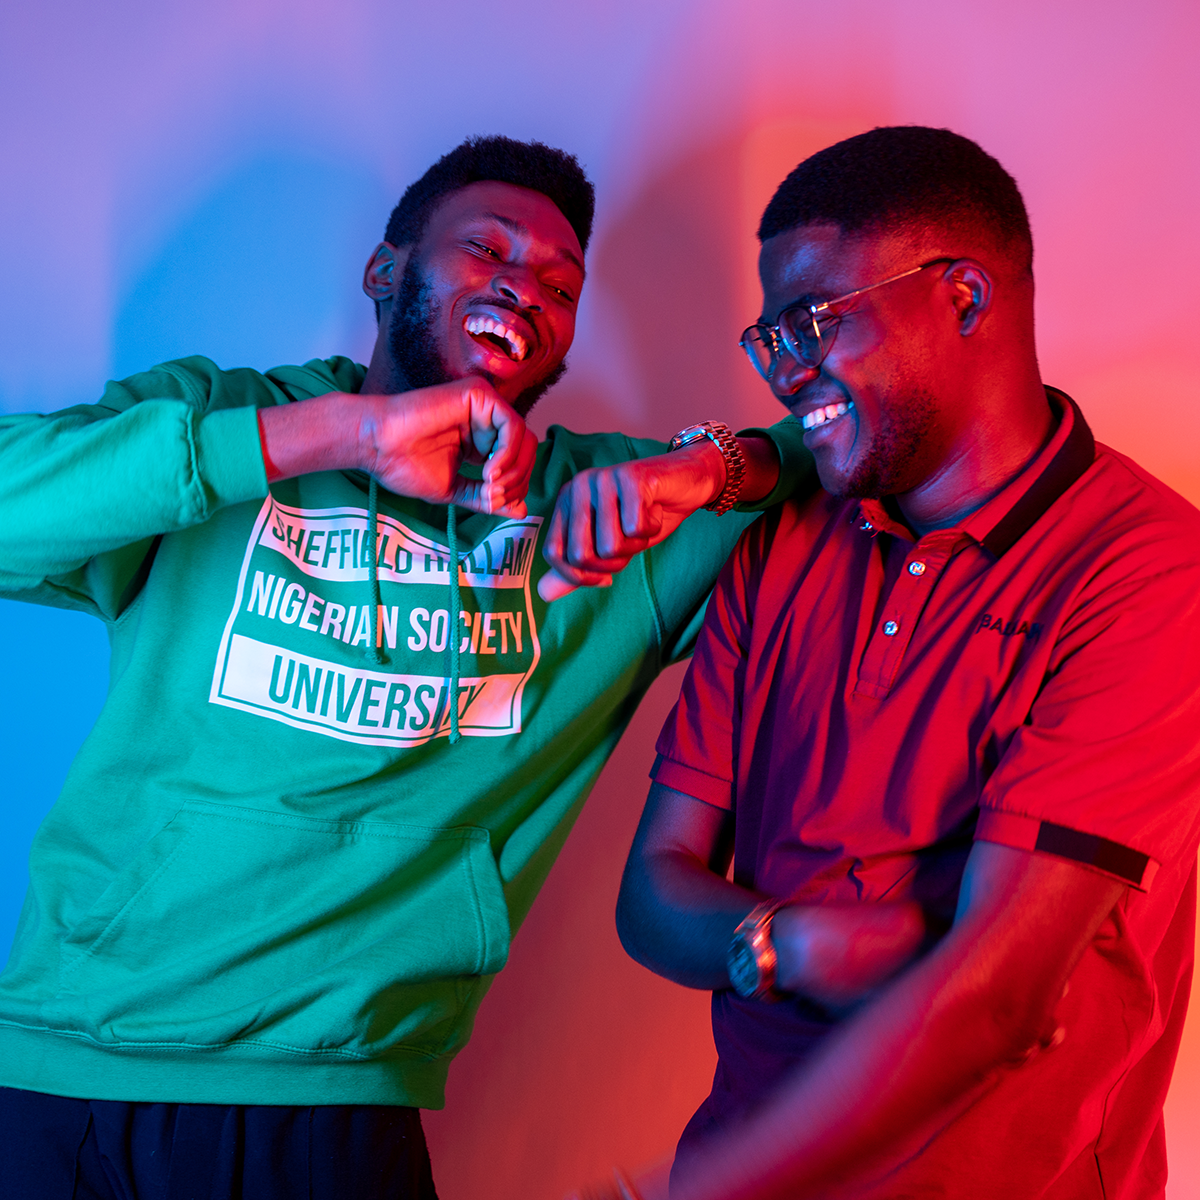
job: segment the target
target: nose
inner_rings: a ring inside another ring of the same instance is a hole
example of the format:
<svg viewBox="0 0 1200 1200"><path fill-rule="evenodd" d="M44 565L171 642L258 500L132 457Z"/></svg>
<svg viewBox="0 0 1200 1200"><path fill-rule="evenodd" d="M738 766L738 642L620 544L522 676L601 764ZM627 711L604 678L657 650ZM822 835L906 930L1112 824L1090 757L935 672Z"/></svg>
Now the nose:
<svg viewBox="0 0 1200 1200"><path fill-rule="evenodd" d="M505 271L494 278L492 286L495 291L519 308L537 312L542 312L540 289L527 273L512 270L511 265L506 265Z"/></svg>
<svg viewBox="0 0 1200 1200"><path fill-rule="evenodd" d="M773 393L780 399L796 394L810 381L819 376L821 368L809 366L801 363L790 353L785 350L777 359L770 383Z"/></svg>

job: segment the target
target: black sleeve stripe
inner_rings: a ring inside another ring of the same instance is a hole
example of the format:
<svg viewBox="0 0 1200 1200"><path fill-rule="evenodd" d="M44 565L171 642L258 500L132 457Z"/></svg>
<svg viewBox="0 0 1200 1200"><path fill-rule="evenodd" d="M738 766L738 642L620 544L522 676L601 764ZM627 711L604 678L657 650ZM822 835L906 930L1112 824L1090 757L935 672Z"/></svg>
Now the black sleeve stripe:
<svg viewBox="0 0 1200 1200"><path fill-rule="evenodd" d="M1150 857L1118 843L1101 837L1080 832L1071 828L1043 821L1040 826L1035 849L1100 869L1140 888Z"/></svg>

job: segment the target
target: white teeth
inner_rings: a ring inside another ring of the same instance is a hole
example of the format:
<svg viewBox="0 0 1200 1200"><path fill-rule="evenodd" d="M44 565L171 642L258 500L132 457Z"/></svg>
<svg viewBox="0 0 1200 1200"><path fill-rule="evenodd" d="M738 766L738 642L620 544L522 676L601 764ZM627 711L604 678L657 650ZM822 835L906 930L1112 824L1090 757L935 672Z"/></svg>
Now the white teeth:
<svg viewBox="0 0 1200 1200"><path fill-rule="evenodd" d="M808 412L800 419L803 429L810 430L846 414L855 406L851 403L837 402Z"/></svg>
<svg viewBox="0 0 1200 1200"><path fill-rule="evenodd" d="M508 346L510 357L517 361L523 360L527 352L527 343L523 337L502 323L487 315L476 314L467 316L464 322L464 328L470 334L488 334L504 339Z"/></svg>

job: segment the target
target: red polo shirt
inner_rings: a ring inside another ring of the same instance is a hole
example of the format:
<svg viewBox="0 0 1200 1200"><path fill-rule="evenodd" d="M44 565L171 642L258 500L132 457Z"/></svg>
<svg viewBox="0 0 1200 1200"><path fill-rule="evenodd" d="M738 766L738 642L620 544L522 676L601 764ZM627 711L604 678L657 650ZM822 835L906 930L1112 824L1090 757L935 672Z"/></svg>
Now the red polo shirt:
<svg viewBox="0 0 1200 1200"><path fill-rule="evenodd" d="M966 853L975 837L1068 858L1130 884L1077 969L1058 1013L1067 1041L1016 1070L871 1196L1161 1196L1166 1174L1161 1111L1184 1019L1192 968L1200 783L1200 512L1126 458L1095 442L1073 401L1051 392L1060 419L1055 435L1021 475L958 526L914 537L880 502L817 497L777 508L745 533L718 582L681 696L661 734L654 777L666 786L736 812L735 879L756 891L812 904L916 897L951 917ZM834 1020L802 999L767 1005L719 992L713 1010L719 1064L713 1090L685 1138L745 1110L814 1048Z"/></svg>

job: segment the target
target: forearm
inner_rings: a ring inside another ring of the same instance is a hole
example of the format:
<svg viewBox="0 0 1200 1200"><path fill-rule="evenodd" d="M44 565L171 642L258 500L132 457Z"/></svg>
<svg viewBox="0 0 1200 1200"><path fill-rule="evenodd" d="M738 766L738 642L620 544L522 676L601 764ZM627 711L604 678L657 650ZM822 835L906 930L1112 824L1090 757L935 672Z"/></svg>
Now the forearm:
<svg viewBox="0 0 1200 1200"><path fill-rule="evenodd" d="M479 511L523 517L525 496L538 444L517 413L482 379L471 377L391 396L335 393L261 410L258 423L269 482L321 471L355 469L367 472L390 491L434 503L453 503ZM483 463L482 481L459 473L463 462Z"/></svg>
<svg viewBox="0 0 1200 1200"><path fill-rule="evenodd" d="M831 1036L822 1050L749 1121L677 1164L671 1200L761 1200L836 1195L840 1186L865 1182L901 1163L995 1082L998 1070L1013 1057L1011 1043L992 1022L979 1019L978 998L954 982L953 956L935 953L902 976Z"/></svg>
<svg viewBox="0 0 1200 1200"><path fill-rule="evenodd" d="M762 898L727 881L698 859L680 852L658 854L627 867L618 901L617 928L623 945L632 958L661 976L687 987L718 990L731 986L726 964L728 948L735 928Z"/></svg>
<svg viewBox="0 0 1200 1200"><path fill-rule="evenodd" d="M725 957L734 929L762 897L724 879L732 848L733 814L656 782L651 787L622 879L617 908L617 929L627 953L650 969L685 986L718 990L730 986Z"/></svg>
<svg viewBox="0 0 1200 1200"><path fill-rule="evenodd" d="M776 913L772 926L772 939L777 955L777 990L801 995L836 1011L859 1003L920 953L929 935L923 910L914 901L832 904L818 906L790 905Z"/></svg>
<svg viewBox="0 0 1200 1200"><path fill-rule="evenodd" d="M768 437L753 435L737 437L745 463L745 471L739 495L739 503L754 504L770 495L779 482L780 458L774 443ZM724 491L726 484L726 466L721 450L708 438L702 438L670 454L669 463L672 469L692 471L695 476L698 496L704 496L700 504L713 503Z"/></svg>
<svg viewBox="0 0 1200 1200"><path fill-rule="evenodd" d="M622 881L617 911L618 931L629 954L651 970L686 986L720 989L730 986L726 958L734 929L764 897L725 879L733 828L733 814L656 783L652 788ZM866 904L821 906L787 905L776 914L771 935L778 957L777 990L800 994L827 1006L842 1007L860 1001L915 956L926 934L921 908L913 903Z"/></svg>
<svg viewBox="0 0 1200 1200"><path fill-rule="evenodd" d="M739 500L744 504L754 504L766 498L778 486L781 466L779 454L773 442L768 437L754 436L739 436L738 440L746 461L746 471Z"/></svg>
<svg viewBox="0 0 1200 1200"><path fill-rule="evenodd" d="M746 1124L711 1142L678 1169L672 1200L765 1200L772 1197L836 1195L848 1185L871 1180L902 1163L995 1083L1005 1069L1020 1066L1032 1052L1056 1039L1054 1013L1070 975L1123 890L1121 883L1054 857L977 842L963 880L955 925L936 948L898 977L832 1035L820 1053L796 1073Z"/></svg>
<svg viewBox="0 0 1200 1200"><path fill-rule="evenodd" d="M682 853L660 854L626 875L618 907L618 927L628 953L648 968L684 986L720 989L730 986L726 960L735 927L763 897L728 882L696 858ZM777 954L776 991L803 996L835 1010L858 1004L917 956L926 938L926 923L920 906L910 902L827 906L789 905L779 910L772 923L772 941Z"/></svg>
<svg viewBox="0 0 1200 1200"><path fill-rule="evenodd" d="M269 482L325 470L366 469L370 466L368 448L372 445L371 432L375 413L374 398L332 393L326 395L259 411L259 426Z"/></svg>
<svg viewBox="0 0 1200 1200"><path fill-rule="evenodd" d="M609 467L584 469L562 487L542 551L552 569L539 579L539 595L550 602L580 586L607 586L635 555L665 540L685 519L719 499L728 484L724 454L710 438L702 437L673 452L652 454ZM781 457L770 437L753 435L738 439L746 465L738 502L752 505L771 496L780 479Z"/></svg>

